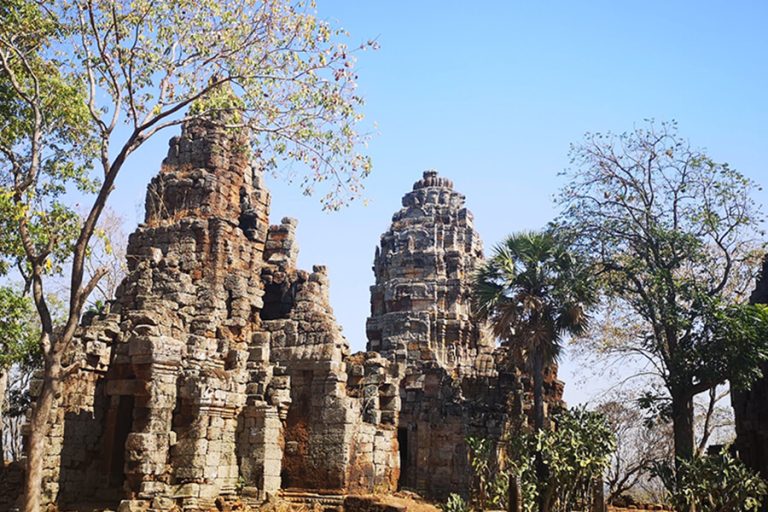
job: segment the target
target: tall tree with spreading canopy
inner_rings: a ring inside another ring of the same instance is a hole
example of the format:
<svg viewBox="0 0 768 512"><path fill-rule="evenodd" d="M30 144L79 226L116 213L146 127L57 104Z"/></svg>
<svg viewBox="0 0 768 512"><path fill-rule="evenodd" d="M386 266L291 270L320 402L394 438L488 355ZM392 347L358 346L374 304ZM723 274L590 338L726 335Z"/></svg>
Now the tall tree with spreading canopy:
<svg viewBox="0 0 768 512"><path fill-rule="evenodd" d="M534 428L538 432L546 427L544 407L544 373L546 368L556 362L561 351L564 337L582 334L588 326L586 310L593 301L592 287L585 267L578 262L549 231L513 234L495 248L492 256L476 273L474 289L474 308L479 317L488 321L495 336L507 345L512 353L521 353L528 365L533 378L534 412ZM547 481L545 465L540 454L536 454L536 469L538 481ZM542 512L549 510L550 498L542 492L539 507Z"/></svg>
<svg viewBox="0 0 768 512"><path fill-rule="evenodd" d="M41 324L40 344L44 357L44 380L31 416L25 510L38 511L44 448L49 415L62 379L73 368L62 368L62 356L73 338L84 305L105 271L87 272L87 251L116 179L132 153L161 130L181 124L184 116L227 119L228 127L250 129L252 145L270 168L282 161L297 162L304 192L309 194L323 186L322 203L327 208L336 209L360 193L361 179L370 172L370 160L356 151L363 139L357 130L362 100L355 92L354 51L374 46L372 41L352 50L338 40L345 35L314 15L314 5L303 1L277 0L8 0L0 4L0 201L1 216L0 261L21 274L30 290ZM63 325L55 330L46 296L52 276L68 274L69 298ZM74 192L88 206L83 218L67 202ZM237 105L237 116L215 116Z"/></svg>
<svg viewBox="0 0 768 512"><path fill-rule="evenodd" d="M622 135L588 133L584 141L571 147L572 167L564 173L568 181L558 198L563 208L557 227L571 238L573 250L592 261L607 299L603 319L621 319L605 330L602 345L607 353L637 357L646 362L664 384L665 394L646 397L646 405L652 405L672 418L675 454L679 461L694 458L694 397L730 379L731 386L747 386L760 375L760 363L768 359L768 317L765 308L739 305L752 285L760 243L761 210L751 196L758 185L724 163L718 163L679 136L674 123L648 124Z"/></svg>

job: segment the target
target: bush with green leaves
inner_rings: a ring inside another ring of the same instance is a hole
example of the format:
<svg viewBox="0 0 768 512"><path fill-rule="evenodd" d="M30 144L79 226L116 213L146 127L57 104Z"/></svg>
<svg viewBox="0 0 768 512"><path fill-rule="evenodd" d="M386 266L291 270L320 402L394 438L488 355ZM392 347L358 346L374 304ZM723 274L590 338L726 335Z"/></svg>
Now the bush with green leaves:
<svg viewBox="0 0 768 512"><path fill-rule="evenodd" d="M602 478L615 448L615 438L603 414L580 408L555 412L551 417L554 428L535 432L524 432L513 434L504 445L506 455L503 460L498 456L496 444L488 439L469 437L467 441L470 467L472 472L469 502L452 493L442 510L451 511L506 509L508 502L510 476L519 476L524 511L531 512L536 511L540 493L545 493L547 509L553 512L577 510L588 508L591 502L595 485L602 485ZM548 478L544 481L538 481L534 465L537 452L541 453L542 458L546 465Z"/></svg>
<svg viewBox="0 0 768 512"><path fill-rule="evenodd" d="M679 460L677 471L672 463L658 463L653 469L654 474L660 478L667 490L669 501L675 510L689 510L694 509L698 512L729 512L759 510L762 503L768 493L768 487L759 475L731 456L725 448L720 454L698 457L691 460Z"/></svg>
<svg viewBox="0 0 768 512"><path fill-rule="evenodd" d="M445 504L441 505L440 509L446 512L470 512L470 508L466 501L459 495L451 492Z"/></svg>
<svg viewBox="0 0 768 512"><path fill-rule="evenodd" d="M509 443L510 469L513 473L520 476L524 511L535 511L539 496L543 493L547 511L567 511L587 508L591 502L596 485L602 485L602 477L610 462L611 455L615 449L615 439L603 414L580 407L561 411L551 416L556 428L535 433L528 433L512 438ZM547 480L537 481L533 463L538 450L547 468Z"/></svg>
<svg viewBox="0 0 768 512"><path fill-rule="evenodd" d="M470 504L480 510L495 509L506 509L509 480L507 472L499 471L498 459L496 450L497 445L489 439L470 437L466 440L469 451L469 461L472 472L472 477L470 493Z"/></svg>

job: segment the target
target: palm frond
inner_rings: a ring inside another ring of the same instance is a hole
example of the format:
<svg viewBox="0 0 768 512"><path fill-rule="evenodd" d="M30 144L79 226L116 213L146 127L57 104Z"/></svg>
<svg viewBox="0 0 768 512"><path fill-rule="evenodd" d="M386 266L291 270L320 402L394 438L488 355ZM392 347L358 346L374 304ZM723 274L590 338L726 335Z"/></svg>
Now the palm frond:
<svg viewBox="0 0 768 512"><path fill-rule="evenodd" d="M500 282L497 270L489 261L477 269L473 277L474 284L471 299L473 312L478 318L487 319L504 297L504 287Z"/></svg>
<svg viewBox="0 0 768 512"><path fill-rule="evenodd" d="M554 232L539 232L522 232L510 235L494 248L493 255L478 271L475 277L473 300L476 312L481 318L489 320L494 336L505 341L511 346L530 355L536 350L548 364L556 362L562 350L563 336L584 334L589 325L589 318L586 311L594 302L592 279L589 273L558 239Z"/></svg>

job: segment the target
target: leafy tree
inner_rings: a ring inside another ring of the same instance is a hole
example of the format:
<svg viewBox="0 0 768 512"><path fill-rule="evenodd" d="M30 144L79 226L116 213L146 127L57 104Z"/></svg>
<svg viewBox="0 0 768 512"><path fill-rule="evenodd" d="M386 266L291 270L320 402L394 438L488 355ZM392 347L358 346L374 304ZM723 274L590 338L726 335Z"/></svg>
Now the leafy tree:
<svg viewBox="0 0 768 512"><path fill-rule="evenodd" d="M559 198L564 210L558 221L559 232L571 237L573 250L594 263L601 287L611 299L605 315L623 315L624 321L615 325L614 334L603 341L609 353L639 357L648 362L663 382L667 395L649 397L667 408L673 423L675 454L680 460L690 460L694 454L694 397L730 379L732 386L747 386L760 375L759 365L768 358L768 317L764 308L737 305L752 282L759 232L760 210L750 195L757 186L741 174L695 149L677 135L676 124L649 125L621 135L588 134L583 142L571 147L572 168L565 172L568 181Z"/></svg>
<svg viewBox="0 0 768 512"><path fill-rule="evenodd" d="M29 363L35 356L38 345L38 334L34 324L34 308L30 299L12 287L6 286L0 286L0 368L5 369L16 363Z"/></svg>
<svg viewBox="0 0 768 512"><path fill-rule="evenodd" d="M304 193L311 193L318 184L327 188L322 200L325 208L337 208L360 192L361 180L370 170L370 160L356 152L362 139L357 130L362 100L355 92L354 50L334 41L345 35L314 16L313 7L299 0L136 0L132 1L6 0L0 6L0 256L4 269L16 268L29 286L41 327L40 344L44 361L44 379L31 418L25 510L38 511L44 446L52 404L68 368L62 368L62 356L72 340L84 305L106 270L100 269L89 275L86 266L88 249L117 177L131 155L159 131L182 123L183 116L212 118L232 128L250 128L253 148L273 167L280 161L299 162ZM62 327L55 330L47 298L52 276L67 274L69 299ZM88 206L82 219L66 201L73 191ZM239 101L221 103L228 89ZM236 106L238 115L218 115ZM358 49L375 46L371 41Z"/></svg>
<svg viewBox="0 0 768 512"><path fill-rule="evenodd" d="M493 255L478 271L474 288L475 309L480 317L489 320L494 334L512 349L521 352L526 360L533 378L534 410L534 426L537 431L545 429L544 396L544 369L556 362L565 336L582 334L588 325L585 308L592 304L594 296L587 271L550 232L546 232L513 234L495 249ZM547 469L540 458L536 466L539 479L545 482ZM542 496L541 510L547 510Z"/></svg>

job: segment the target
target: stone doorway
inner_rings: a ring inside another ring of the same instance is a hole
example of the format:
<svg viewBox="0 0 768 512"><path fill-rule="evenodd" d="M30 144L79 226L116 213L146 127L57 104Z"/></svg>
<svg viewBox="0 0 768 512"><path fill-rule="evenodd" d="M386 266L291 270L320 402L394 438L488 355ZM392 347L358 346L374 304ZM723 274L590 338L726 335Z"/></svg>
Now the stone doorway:
<svg viewBox="0 0 768 512"><path fill-rule="evenodd" d="M118 489L122 488L125 478L126 444L129 435L132 429L133 423L134 395L120 395L118 401L114 426L114 433L112 442L109 468L108 481L109 487Z"/></svg>
<svg viewBox="0 0 768 512"><path fill-rule="evenodd" d="M397 436L399 451L400 472L398 482L398 490L412 486L411 477L411 469L409 452L408 433L408 428L400 427L397 432Z"/></svg>

